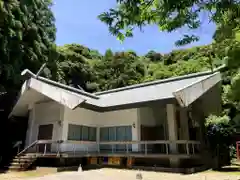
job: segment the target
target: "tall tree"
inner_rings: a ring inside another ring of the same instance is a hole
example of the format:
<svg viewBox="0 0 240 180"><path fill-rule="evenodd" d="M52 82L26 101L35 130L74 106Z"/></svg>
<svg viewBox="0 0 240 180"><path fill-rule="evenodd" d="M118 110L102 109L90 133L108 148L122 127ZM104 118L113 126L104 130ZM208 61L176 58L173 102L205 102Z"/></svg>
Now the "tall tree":
<svg viewBox="0 0 240 180"><path fill-rule="evenodd" d="M54 24L54 20L55 20L50 8L52 4L51 0L29 0L31 1L23 0L10 0L6 1L4 0L0 0L0 58L0 82L1 88L7 90L12 89L18 87L21 83L20 78L20 73L23 69L28 68L36 72L43 62L50 61L50 57L52 57L54 50L53 44L55 40L55 33L56 29Z"/></svg>
<svg viewBox="0 0 240 180"><path fill-rule="evenodd" d="M125 37L129 37L133 36L132 30L136 27L141 28L148 24L154 24L158 25L161 31L171 32L177 29L184 27L191 29L195 29L199 28L203 21L202 14L205 13L209 16L209 20L217 24L217 29L216 33L214 37L219 40L231 37L235 35L234 31L239 29L240 22L240 16L239 11L240 9L239 0L214 0L216 1L208 0L205 1L201 0L134 0L116 0L118 4L116 8L113 8L108 11L103 13L99 15L100 20L106 23L109 27L109 29L112 34L117 36L119 40L124 40ZM199 39L199 37L192 34L185 34L182 39L179 40L175 43L178 45L183 45Z"/></svg>
<svg viewBox="0 0 240 180"><path fill-rule="evenodd" d="M112 50L111 49L107 49L104 55L104 59L112 59L114 55L113 54Z"/></svg>
<svg viewBox="0 0 240 180"><path fill-rule="evenodd" d="M161 61L162 59L162 55L161 54L156 52L152 50L150 51L144 56L150 59L152 61Z"/></svg>
<svg viewBox="0 0 240 180"><path fill-rule="evenodd" d="M92 91L92 89L88 89L88 82L93 81L94 76L94 72L91 67L90 64L90 60L85 57L91 57L91 51L87 48L83 46L76 44L68 44L57 48L59 54L59 58L56 62L57 71L57 75L56 80L69 85L76 88L80 88L87 91Z"/></svg>
<svg viewBox="0 0 240 180"><path fill-rule="evenodd" d="M98 61L93 67L96 74L97 79L96 77L97 90L105 90L117 88L122 87L129 85L140 83L145 74L145 68L144 63L140 61L136 55L131 52L116 52L113 56L112 51L108 50L105 55L105 59L102 61Z"/></svg>

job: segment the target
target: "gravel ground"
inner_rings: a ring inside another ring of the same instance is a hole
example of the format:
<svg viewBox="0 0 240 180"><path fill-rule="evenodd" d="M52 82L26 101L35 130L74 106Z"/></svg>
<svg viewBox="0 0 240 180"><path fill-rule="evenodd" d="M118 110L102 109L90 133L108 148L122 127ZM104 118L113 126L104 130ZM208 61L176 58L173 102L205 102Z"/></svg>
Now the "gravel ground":
<svg viewBox="0 0 240 180"><path fill-rule="evenodd" d="M66 172L48 175L42 176L43 177L31 178L16 178L11 178L9 179L18 180L71 180L132 180L136 179L136 174L140 172L132 170L123 170L109 169L105 168L105 169L94 170L81 172ZM175 174L167 173L153 172L141 171L142 176L142 180L158 180L162 179L169 180L189 180L191 177L191 180L240 180L240 175L229 175L222 173L200 173L191 175L187 175Z"/></svg>

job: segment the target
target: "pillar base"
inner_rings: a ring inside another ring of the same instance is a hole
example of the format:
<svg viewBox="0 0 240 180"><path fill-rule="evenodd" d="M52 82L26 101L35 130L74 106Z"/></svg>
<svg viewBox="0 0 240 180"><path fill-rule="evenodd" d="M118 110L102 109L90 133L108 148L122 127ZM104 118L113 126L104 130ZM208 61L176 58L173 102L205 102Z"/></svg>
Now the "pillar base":
<svg viewBox="0 0 240 180"><path fill-rule="evenodd" d="M174 168L178 168L180 165L180 158L176 157L173 157L169 159L170 163L170 167Z"/></svg>

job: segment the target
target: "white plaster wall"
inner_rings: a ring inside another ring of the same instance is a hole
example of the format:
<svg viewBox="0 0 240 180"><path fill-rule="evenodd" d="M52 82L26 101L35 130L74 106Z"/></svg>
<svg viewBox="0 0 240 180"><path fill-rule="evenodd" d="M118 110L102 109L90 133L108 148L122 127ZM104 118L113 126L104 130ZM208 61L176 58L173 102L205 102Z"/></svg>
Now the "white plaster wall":
<svg viewBox="0 0 240 180"><path fill-rule="evenodd" d="M131 125L132 126L134 122L136 126L137 122L138 124L137 119L137 109L126 109L128 110L123 110L115 111L100 113L100 118L97 122L98 126L101 127L122 126L129 125ZM135 129L134 127L133 129Z"/></svg>
<svg viewBox="0 0 240 180"><path fill-rule="evenodd" d="M151 105L153 106L139 108L138 111L139 124L142 125L151 127L156 126L162 125L164 129L162 130L164 130L163 135L164 133L164 139L167 139L168 135L167 128L167 115L166 108L164 105L158 104L154 104L156 105ZM141 134L141 129L139 126L139 134Z"/></svg>
<svg viewBox="0 0 240 180"><path fill-rule="evenodd" d="M97 140L99 140L99 128L102 127L123 126L128 125L132 126L132 140L138 140L139 137L138 132L138 124L137 109L131 109L101 113L81 108L77 108L74 110L65 107L64 114L64 127L63 131L64 131L62 138L67 141L67 132L68 124L86 125L87 126L97 127ZM88 144L86 145L78 145L74 147L76 151L79 150L83 150L94 151L98 149L96 149L96 145ZM61 147L63 151L72 151L73 147L73 144L63 144ZM135 124L135 128L131 125ZM134 145L133 148L134 150Z"/></svg>
<svg viewBox="0 0 240 180"><path fill-rule="evenodd" d="M205 143L204 136L204 126L205 118L209 116L210 114L219 115L221 112L221 83L219 83L213 87L205 93L201 97L191 104L192 112L192 118L198 122L199 126L199 131L197 134L197 139L201 141L202 145L203 144Z"/></svg>
<svg viewBox="0 0 240 180"><path fill-rule="evenodd" d="M77 108L74 110L68 109L70 108L65 107L64 110L64 120L71 124L79 124L89 126L96 126L96 119L99 113L98 113L94 111L89 110L81 108Z"/></svg>
<svg viewBox="0 0 240 180"><path fill-rule="evenodd" d="M154 126L164 124L166 120L166 108L163 106L156 104L157 105L147 107L143 107L138 109L139 112L138 113L140 119L140 123L141 125L150 126Z"/></svg>
<svg viewBox="0 0 240 180"><path fill-rule="evenodd" d="M153 109L150 107L143 107L138 109L139 112L140 124L146 126L155 126L156 124L156 118L155 118Z"/></svg>
<svg viewBox="0 0 240 180"><path fill-rule="evenodd" d="M63 106L53 101L49 101L51 102L45 102L37 104L34 105L32 109L30 114L32 114L30 117L30 121L31 127L29 127L31 133L29 133L30 138L29 139L28 144L30 144L37 140L38 136L38 129L40 125L54 124L53 125L53 129L52 140L60 140L62 135L62 127L61 125L62 121L61 114L61 110ZM54 151L56 147L56 145L52 145L52 150Z"/></svg>
<svg viewBox="0 0 240 180"><path fill-rule="evenodd" d="M34 115L33 117L33 109L32 109L30 110L29 111L28 126L26 134L25 146L26 148L29 144L30 146L31 138L31 133L32 129L31 126L32 128L33 119Z"/></svg>
<svg viewBox="0 0 240 180"><path fill-rule="evenodd" d="M202 102L202 106L204 113L205 116L207 116L211 114L219 115L219 114L221 111L221 83L219 83L216 85L207 92L201 97Z"/></svg>

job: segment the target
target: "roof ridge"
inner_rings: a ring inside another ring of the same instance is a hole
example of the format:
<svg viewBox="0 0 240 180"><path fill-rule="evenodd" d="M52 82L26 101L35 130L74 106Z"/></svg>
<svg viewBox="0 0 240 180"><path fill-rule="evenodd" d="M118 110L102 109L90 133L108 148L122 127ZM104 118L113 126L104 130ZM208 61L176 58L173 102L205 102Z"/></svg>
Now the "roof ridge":
<svg viewBox="0 0 240 180"><path fill-rule="evenodd" d="M21 75L24 76L30 76L30 77L47 83L50 84L60 87L64 89L69 90L76 93L82 94L82 95L90 97L90 98L99 99L100 97L94 94L86 92L82 90L72 87L69 86L52 80L39 76L37 77L34 73L27 69L26 69L22 71Z"/></svg>
<svg viewBox="0 0 240 180"><path fill-rule="evenodd" d="M115 92L119 92L120 91L133 89L143 87L149 86L151 85L165 83L180 80L191 78L197 77L198 76L202 76L212 74L216 72L221 70L227 66L224 64L220 66L211 71L212 70L200 72L194 73L189 74L175 77L171 77L166 79L157 80L143 83L127 86L119 88L103 91L95 93L93 94L97 95L101 95Z"/></svg>
<svg viewBox="0 0 240 180"><path fill-rule="evenodd" d="M100 99L100 95L127 90L143 87L149 86L151 85L164 83L191 78L199 76L203 76L205 75L212 74L226 67L226 65L224 64L216 68L212 71L207 71L189 74L170 78L152 81L138 84L132 85L114 89L103 91L95 93L89 93L76 88L72 87L69 86L40 76L35 76L37 75L27 69L23 70L21 74L23 76L28 76L41 81L60 87L71 91L77 93L81 94L88 97L96 99Z"/></svg>

